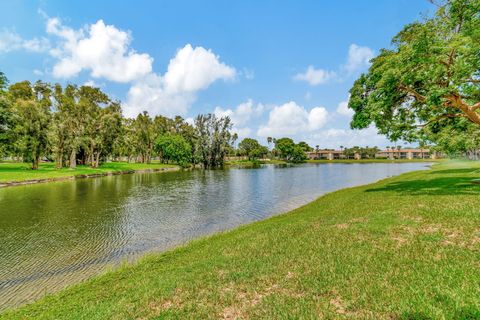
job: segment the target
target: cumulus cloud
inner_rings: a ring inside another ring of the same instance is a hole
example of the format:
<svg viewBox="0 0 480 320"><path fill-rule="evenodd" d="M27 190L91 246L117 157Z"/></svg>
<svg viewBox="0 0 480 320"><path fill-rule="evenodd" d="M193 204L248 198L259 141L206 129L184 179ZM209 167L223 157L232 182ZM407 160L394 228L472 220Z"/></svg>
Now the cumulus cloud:
<svg viewBox="0 0 480 320"><path fill-rule="evenodd" d="M337 149L341 146L349 147L358 146L375 146L382 147L389 143L385 136L379 135L375 126L371 126L366 129L360 130L341 129L333 128L319 131L314 133L308 140L317 145L317 144L324 148L333 148Z"/></svg>
<svg viewBox="0 0 480 320"><path fill-rule="evenodd" d="M215 115L221 117L226 116L230 117L234 125L241 126L245 124L250 121L252 117L261 115L265 108L263 104L254 105L253 101L250 99L245 102L240 104L234 109L224 109L220 107L216 107L214 111Z"/></svg>
<svg viewBox="0 0 480 320"><path fill-rule="evenodd" d="M2 30L0 33L0 53L7 53L12 51L21 50L25 50L33 52L44 52L50 49L50 43L48 39L44 38L23 39L20 35L12 31Z"/></svg>
<svg viewBox="0 0 480 320"><path fill-rule="evenodd" d="M336 110L338 114L349 117L353 116L354 112L352 109L348 108L348 100L346 101L341 101L338 105Z"/></svg>
<svg viewBox="0 0 480 320"><path fill-rule="evenodd" d="M345 70L349 73L353 73L363 68L368 67L370 61L374 56L374 51L366 46L360 46L355 44L351 44L349 48L347 61L344 66Z"/></svg>
<svg viewBox="0 0 480 320"><path fill-rule="evenodd" d="M325 83L327 82L336 76L336 72L320 69L315 69L315 67L311 65L309 65L306 70L305 72L296 74L293 78L294 80L299 81L303 81L307 82L311 85L313 86Z"/></svg>
<svg viewBox="0 0 480 320"><path fill-rule="evenodd" d="M47 33L55 36L59 38L60 42L58 46L50 51L51 55L59 60L53 67L53 75L58 78L71 78L86 70L90 72L90 76L96 78L104 78L111 81L120 82L129 82L140 78L152 72L152 68L153 58L144 53L138 53L130 47L132 38L130 33L118 29L112 25L106 25L103 20L99 20L95 23L77 30L64 26L58 18L49 18L47 21Z"/></svg>
<svg viewBox="0 0 480 320"><path fill-rule="evenodd" d="M261 137L276 136L283 136L294 135L298 133L311 131L320 129L326 124L328 116L328 111L322 107L316 107L308 111L303 107L299 106L294 100L279 106L276 106L270 111L267 125L261 125L256 134Z"/></svg>
<svg viewBox="0 0 480 320"><path fill-rule="evenodd" d="M245 102L240 104L235 108L231 108L225 109L221 107L215 107L214 113L216 116L221 117L228 116L232 120L233 126L232 130L237 133L240 139L247 137L251 134L252 130L244 125L248 124L254 118L261 116L265 109L264 105L259 103L255 105L251 99L249 99Z"/></svg>
<svg viewBox="0 0 480 320"><path fill-rule="evenodd" d="M374 51L366 46L360 46L356 44L351 44L349 47L346 63L338 67L338 71L325 70L320 68L316 69L312 64L308 66L305 72L294 75L293 80L298 81L304 81L308 83L312 86L328 83L332 80L343 81L345 76L349 76L362 69L369 66L369 62L374 56Z"/></svg>
<svg viewBox="0 0 480 320"><path fill-rule="evenodd" d="M167 71L163 76L153 73L146 76L142 79L135 82L129 90L127 96L127 101L124 105L124 112L127 117L133 117L143 110L147 111L151 114L161 114L166 116L183 115L187 113L189 107L196 99L196 93L207 88L214 82L218 80L230 80L235 78L236 70L220 61L219 57L210 50L200 47L193 48L189 43L177 52L175 57L170 60Z"/></svg>

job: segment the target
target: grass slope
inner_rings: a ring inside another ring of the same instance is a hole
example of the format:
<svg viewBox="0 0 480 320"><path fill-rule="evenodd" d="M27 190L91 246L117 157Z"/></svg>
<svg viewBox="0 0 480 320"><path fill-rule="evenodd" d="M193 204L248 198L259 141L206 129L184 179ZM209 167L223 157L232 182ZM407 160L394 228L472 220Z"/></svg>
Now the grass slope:
<svg viewBox="0 0 480 320"><path fill-rule="evenodd" d="M64 168L60 169L56 169L54 163L41 163L38 170L31 170L31 165L26 163L0 163L0 183L16 181L16 182L23 181L41 179L51 179L68 177L87 174L95 174L121 171L134 170L157 169L170 167L174 167L176 166L156 163L148 164L135 163L117 162L111 162L102 164L99 168L92 168L88 166L79 166L75 169Z"/></svg>
<svg viewBox="0 0 480 320"><path fill-rule="evenodd" d="M184 246L162 254L152 255L133 265L126 266L16 310L0 315L0 319L165 319L243 318L408 319L480 319L480 185L473 185L470 180L480 177L480 163L466 163L444 163L436 165L433 170L408 173L365 186L341 190L324 196L309 204L291 212L238 228L232 231L192 242Z"/></svg>

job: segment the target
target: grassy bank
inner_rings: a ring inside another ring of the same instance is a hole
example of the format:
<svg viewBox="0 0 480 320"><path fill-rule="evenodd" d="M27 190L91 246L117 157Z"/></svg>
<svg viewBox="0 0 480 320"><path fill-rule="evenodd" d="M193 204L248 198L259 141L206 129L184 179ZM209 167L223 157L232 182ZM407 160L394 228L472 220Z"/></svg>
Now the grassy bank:
<svg viewBox="0 0 480 320"><path fill-rule="evenodd" d="M436 164L433 170L408 173L369 185L334 192L292 212L194 242L168 252L147 257L140 262L106 274L14 311L1 314L0 319L94 319L173 318L177 319L238 318L412 319L480 319L480 185L471 184L471 180L480 177L480 164L471 162Z"/></svg>
<svg viewBox="0 0 480 320"><path fill-rule="evenodd" d="M441 162L446 160L440 159L397 159L393 160L387 159L361 159L357 160L353 159L340 159L328 160L324 159L326 160L308 160L305 162L312 163L394 163L417 162Z"/></svg>
<svg viewBox="0 0 480 320"><path fill-rule="evenodd" d="M8 162L6 163L0 163L0 183L15 182L19 182L31 180L58 179L81 175L89 175L125 171L136 170L157 169L175 167L177 166L156 163L148 164L135 163L117 162L111 162L102 164L99 168L92 168L88 166L79 166L75 169L64 168L60 169L56 169L54 163L41 163L38 170L31 170L31 165L26 163L20 163Z"/></svg>

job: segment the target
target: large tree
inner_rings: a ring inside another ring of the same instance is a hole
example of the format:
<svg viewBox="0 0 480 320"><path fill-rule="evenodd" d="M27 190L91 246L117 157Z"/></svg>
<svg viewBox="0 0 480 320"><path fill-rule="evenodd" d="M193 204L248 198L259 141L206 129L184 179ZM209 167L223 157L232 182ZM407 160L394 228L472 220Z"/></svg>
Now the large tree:
<svg viewBox="0 0 480 320"><path fill-rule="evenodd" d="M0 71L0 156L7 155L12 149L14 142L15 133L14 130L14 115L12 111L11 104L8 99L7 93L8 93L7 89L8 81L5 75Z"/></svg>
<svg viewBox="0 0 480 320"><path fill-rule="evenodd" d="M171 161L182 166L187 166L192 156L192 150L191 145L187 142L185 138L180 135L176 134L164 134L157 137L154 148L156 152L160 155L163 160L167 161Z"/></svg>
<svg viewBox="0 0 480 320"><path fill-rule="evenodd" d="M401 139L412 141L418 139L428 131L430 139L444 129L449 129L467 122L475 126L480 126L480 0L452 0L440 6L433 17L423 21L409 24L392 39L393 48L381 50L379 55L373 59L368 73L361 75L350 91L349 107L355 111L351 124L352 128L366 128L373 123L382 134L394 141Z"/></svg>
<svg viewBox="0 0 480 320"><path fill-rule="evenodd" d="M31 161L33 171L38 169L41 157L46 155L48 144L48 134L51 116L51 95L52 91L49 85L39 81L32 85L29 81L24 81L11 85L9 89L17 118L15 129L19 137L20 147L23 152L24 158Z"/></svg>
<svg viewBox="0 0 480 320"><path fill-rule="evenodd" d="M241 152L247 156L249 160L255 160L264 156L268 153L268 148L264 146L260 145L260 144L256 139L248 138L244 138L239 144L238 146Z"/></svg>
<svg viewBox="0 0 480 320"><path fill-rule="evenodd" d="M216 117L214 114L198 115L195 120L196 134L197 138L196 139L195 153L202 163L204 168L214 168L223 166L225 157L231 147L232 139L231 128L232 130L232 124L229 117Z"/></svg>

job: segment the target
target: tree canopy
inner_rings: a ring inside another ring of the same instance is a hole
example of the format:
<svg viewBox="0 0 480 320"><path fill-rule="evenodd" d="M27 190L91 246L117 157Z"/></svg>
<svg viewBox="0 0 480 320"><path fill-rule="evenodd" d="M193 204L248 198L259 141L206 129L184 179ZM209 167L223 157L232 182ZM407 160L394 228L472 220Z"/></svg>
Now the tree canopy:
<svg viewBox="0 0 480 320"><path fill-rule="evenodd" d="M381 50L379 55L372 60L371 66L366 74L362 74L350 90L349 108L355 111L351 124L351 128L366 128L373 123L379 131L393 141L400 139L412 141L427 137L433 142L441 131L480 125L480 0L452 0L440 6L433 17L407 25L392 40L393 48Z"/></svg>
<svg viewBox="0 0 480 320"><path fill-rule="evenodd" d="M255 139L249 138L245 138L240 142L238 146L241 152L247 156L249 160L255 160L261 157L266 155L268 152L268 148L264 146L260 145L260 143Z"/></svg>

